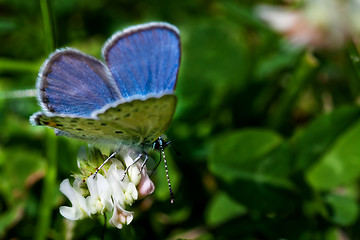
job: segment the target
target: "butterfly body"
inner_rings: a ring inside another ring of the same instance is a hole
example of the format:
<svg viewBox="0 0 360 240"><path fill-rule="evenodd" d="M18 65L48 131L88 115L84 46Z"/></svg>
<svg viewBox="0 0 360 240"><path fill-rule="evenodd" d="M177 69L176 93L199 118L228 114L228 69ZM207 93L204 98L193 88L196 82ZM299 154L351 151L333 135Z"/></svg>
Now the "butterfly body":
<svg viewBox="0 0 360 240"><path fill-rule="evenodd" d="M115 149L127 146L141 148L150 147L168 127L175 111L176 99L174 93L180 61L180 42L177 28L169 24L155 22L128 28L121 32L115 34L104 44L103 53L106 64L92 57L72 49L66 49L58 50L50 56L41 69L39 75L37 84L39 101L43 111L34 114L30 119L33 124L46 126L54 128L57 134L85 140L91 143L110 146Z"/></svg>

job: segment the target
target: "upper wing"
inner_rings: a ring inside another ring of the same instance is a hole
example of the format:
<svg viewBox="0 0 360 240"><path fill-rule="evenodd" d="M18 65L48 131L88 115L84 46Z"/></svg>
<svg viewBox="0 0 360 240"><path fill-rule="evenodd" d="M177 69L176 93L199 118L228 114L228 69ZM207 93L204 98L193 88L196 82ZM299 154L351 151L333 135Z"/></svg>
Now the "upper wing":
<svg viewBox="0 0 360 240"><path fill-rule="evenodd" d="M106 66L96 59L92 57L75 50L67 49L65 50L59 50L52 54L44 64L41 69L39 74L37 86L38 92L38 99L44 111L59 114L71 114L84 117L90 116L91 112L100 109L107 104L122 98L119 91Z"/></svg>
<svg viewBox="0 0 360 240"><path fill-rule="evenodd" d="M150 93L155 94L173 93L175 87L180 61L180 45L179 32L176 27L166 23L155 23L143 24L128 28L121 32L115 34L108 40L103 49L103 54L106 62L112 74L123 97L126 98L136 95L144 96Z"/></svg>
<svg viewBox="0 0 360 240"><path fill-rule="evenodd" d="M100 144L105 144L118 147L123 144L128 145L148 145L156 140L166 129L170 123L175 110L176 98L174 95L165 95L159 98L149 98L145 100L135 100L114 105L114 106L109 105L98 111L96 118L84 118L68 115L60 115L48 114L40 112L35 114L31 117L31 122L35 125L42 125L51 127L60 130L60 134Z"/></svg>

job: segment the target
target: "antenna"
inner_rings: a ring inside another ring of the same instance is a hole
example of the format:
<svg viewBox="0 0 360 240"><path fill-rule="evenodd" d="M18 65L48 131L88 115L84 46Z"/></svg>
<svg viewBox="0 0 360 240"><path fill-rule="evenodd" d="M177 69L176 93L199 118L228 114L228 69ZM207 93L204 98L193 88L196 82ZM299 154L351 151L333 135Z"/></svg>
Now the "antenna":
<svg viewBox="0 0 360 240"><path fill-rule="evenodd" d="M162 137L159 137L157 141L158 145L159 146L156 146L161 153L164 163L166 174L166 176L168 184L170 195L171 198L170 201L172 204L174 201L174 195L172 189L168 172L167 164L165 154L163 144L164 146ZM166 143L165 145L167 145Z"/></svg>

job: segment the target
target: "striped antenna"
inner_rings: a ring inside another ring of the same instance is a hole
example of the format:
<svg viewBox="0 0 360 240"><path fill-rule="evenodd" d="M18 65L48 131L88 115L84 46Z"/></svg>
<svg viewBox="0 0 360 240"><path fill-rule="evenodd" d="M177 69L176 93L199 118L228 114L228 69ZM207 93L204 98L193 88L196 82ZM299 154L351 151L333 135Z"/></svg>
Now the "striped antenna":
<svg viewBox="0 0 360 240"><path fill-rule="evenodd" d="M174 196L171 185L169 176L168 171L166 159L164 150L162 145L160 145L160 148L164 162L166 174L168 184L170 195L170 202L173 203L174 201Z"/></svg>
<svg viewBox="0 0 360 240"><path fill-rule="evenodd" d="M159 150L161 153L164 163L166 174L166 176L168 184L170 195L170 202L173 203L174 201L174 195L172 189L168 172L167 163L164 150L164 145L163 138L161 137L159 137L157 141L155 143L154 148Z"/></svg>

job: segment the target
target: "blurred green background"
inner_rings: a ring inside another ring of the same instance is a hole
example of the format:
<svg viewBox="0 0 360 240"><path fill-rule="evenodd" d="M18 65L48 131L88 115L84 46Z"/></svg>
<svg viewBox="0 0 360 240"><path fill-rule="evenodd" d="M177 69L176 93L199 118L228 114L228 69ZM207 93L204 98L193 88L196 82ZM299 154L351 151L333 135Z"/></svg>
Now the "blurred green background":
<svg viewBox="0 0 360 240"><path fill-rule="evenodd" d="M231 1L199 0L165 1L53 0L48 3L44 0L0 0L0 237L4 239L100 239L103 235L103 217L73 222L65 220L59 213L58 206L71 204L58 190L60 182L77 170L76 157L83 142L55 136L52 130L31 126L27 118L40 109L35 97L24 97L25 93L17 90L34 89L38 70L52 49L69 46L101 59L101 46L113 33L131 25L153 21L166 21L177 26L181 31L182 57L177 87L178 105L175 115L167 134L181 154L177 155L170 147L166 150L171 178L175 194L175 204L170 203L163 164L152 177L156 187L155 193L131 207L136 216L130 225L121 230L108 226L104 239L315 239L360 239L359 195L360 175L360 67L357 46L350 42L340 50L310 52L294 48L254 15L254 6L264 2L278 4L283 1Z"/></svg>

